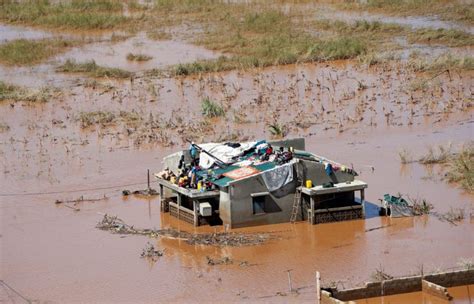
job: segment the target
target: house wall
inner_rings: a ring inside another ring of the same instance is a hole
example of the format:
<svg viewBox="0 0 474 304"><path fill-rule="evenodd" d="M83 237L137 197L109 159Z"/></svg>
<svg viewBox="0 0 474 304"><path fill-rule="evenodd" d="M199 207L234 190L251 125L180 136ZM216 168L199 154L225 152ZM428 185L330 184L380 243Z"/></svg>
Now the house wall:
<svg viewBox="0 0 474 304"><path fill-rule="evenodd" d="M229 224L232 228L257 225L281 223L289 221L293 204L296 183L293 182L284 187L289 190L286 196L279 197L269 194L271 202L268 213L254 214L253 205L253 200L251 194L256 193L260 193L268 191L261 176L257 175L234 183L229 186L229 196L231 203L221 204L220 210L221 218L225 224ZM230 218L227 214L226 208L230 208Z"/></svg>
<svg viewBox="0 0 474 304"><path fill-rule="evenodd" d="M223 222L223 224L228 224L230 225L232 221L231 216L231 200L229 192L229 187L224 187L220 189L219 208L219 216L220 218Z"/></svg>
<svg viewBox="0 0 474 304"><path fill-rule="evenodd" d="M293 139L278 140L268 141L269 145L270 144L275 148L283 147L286 148L292 147L296 150L305 150L305 142L304 138L295 138Z"/></svg>
<svg viewBox="0 0 474 304"><path fill-rule="evenodd" d="M282 189L268 195L269 199L264 205L269 206L268 211L264 213L254 214L254 208L252 194L268 192L261 175L257 175L234 182L226 189L221 191L220 202L220 217L225 224L229 224L232 228L259 225L281 223L289 221L291 214L294 200L296 184L296 179ZM323 163L311 161L301 161L307 178L311 179L314 185L320 185L330 181L337 183L354 180L354 176L348 173L339 171L333 173L330 177L326 174ZM336 201L341 201L343 205L347 205L347 200L354 197L354 192L338 194L338 196L332 203ZM302 220L301 210L298 210L298 216L297 220ZM297 163L294 168L294 176L296 177Z"/></svg>
<svg viewBox="0 0 474 304"><path fill-rule="evenodd" d="M326 174L324 164L318 162L306 160L300 160L300 163L303 169L304 175L304 179L306 180L310 179L314 186L323 184L329 182L338 183L350 181L354 181L354 175L347 172L338 171L334 172L329 176Z"/></svg>

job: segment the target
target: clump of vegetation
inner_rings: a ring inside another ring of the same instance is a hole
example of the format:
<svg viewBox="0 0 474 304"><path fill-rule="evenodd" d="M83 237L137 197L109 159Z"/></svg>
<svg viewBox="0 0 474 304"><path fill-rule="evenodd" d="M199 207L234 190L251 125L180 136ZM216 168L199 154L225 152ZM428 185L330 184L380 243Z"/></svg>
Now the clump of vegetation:
<svg viewBox="0 0 474 304"><path fill-rule="evenodd" d="M410 204L412 208L412 211L415 216L419 216L423 215L428 214L434 209L434 206L425 199L408 199L410 200Z"/></svg>
<svg viewBox="0 0 474 304"><path fill-rule="evenodd" d="M413 91L424 91L428 89L429 87L429 80L428 80L424 78L415 78L414 80L410 82L409 87L410 90Z"/></svg>
<svg viewBox="0 0 474 304"><path fill-rule="evenodd" d="M445 29L441 28L437 29L427 28L424 28L408 33L409 42L414 43L440 43L449 46L454 47L474 45L474 35L465 32L460 30L452 29Z"/></svg>
<svg viewBox="0 0 474 304"><path fill-rule="evenodd" d="M114 122L116 118L115 114L105 111L95 111L91 112L80 112L77 118L77 119L80 123L81 128L87 128L87 127L99 124L103 126L106 125L110 124Z"/></svg>
<svg viewBox="0 0 474 304"><path fill-rule="evenodd" d="M153 57L143 54L138 54L128 53L126 57L127 60L132 61L140 61L138 62L148 61L152 59Z"/></svg>
<svg viewBox="0 0 474 304"><path fill-rule="evenodd" d="M433 0L369 0L365 1L345 1L341 6L346 9L354 10L355 9L366 10L383 13L399 15L405 16L410 15L435 15L440 17L444 20L451 20L462 21L471 24L474 22L474 9L469 1L455 1Z"/></svg>
<svg viewBox="0 0 474 304"><path fill-rule="evenodd" d="M439 72L451 70L474 70L474 58L470 56L460 57L456 57L450 54L444 54L439 56L434 59L414 58L410 59L408 63L409 67L416 72Z"/></svg>
<svg viewBox="0 0 474 304"><path fill-rule="evenodd" d="M213 30L197 38L196 43L204 46L209 49L223 52L230 55L213 60L204 60L189 64L178 65L171 71L175 75L187 75L198 73L245 68L263 67L282 64L354 58L366 52L367 46L365 39L358 37L354 38L351 34L331 35L323 37L316 37L308 33L295 24L291 16L278 11L267 8L257 12L248 10L245 6L234 16L233 14L217 17L235 8L232 4L221 7L222 11L216 10L216 16L210 16L209 12L205 13L207 18L211 18L216 25ZM173 5L173 9L179 9ZM211 5L209 9L214 9Z"/></svg>
<svg viewBox="0 0 474 304"><path fill-rule="evenodd" d="M461 258L457 264L464 269L469 270L474 269L474 261L472 259L462 258Z"/></svg>
<svg viewBox="0 0 474 304"><path fill-rule="evenodd" d="M141 121L142 123L143 119L141 115L135 111L128 112L126 111L120 111L119 116L120 117L122 121L124 121L126 125L131 126L137 126Z"/></svg>
<svg viewBox="0 0 474 304"><path fill-rule="evenodd" d="M286 127L278 123L274 123L269 125L269 130L273 137L274 136L276 138L281 138L285 136L286 136L287 130L286 132Z"/></svg>
<svg viewBox="0 0 474 304"><path fill-rule="evenodd" d="M33 89L25 88L5 83L0 80L0 101L16 101L39 102L46 102L58 95L60 92L57 88L45 88Z"/></svg>
<svg viewBox="0 0 474 304"><path fill-rule="evenodd" d="M158 258L164 255L164 251L155 249L154 245L149 242L147 242L146 247L143 249L141 254L140 255L141 258L145 258L149 259L154 262L156 262Z"/></svg>
<svg viewBox="0 0 474 304"><path fill-rule="evenodd" d="M158 31L154 30L156 31L151 31L147 32L147 37L153 40L169 40L173 37L172 36L170 33L163 31Z"/></svg>
<svg viewBox="0 0 474 304"><path fill-rule="evenodd" d="M210 118L215 117L224 116L225 112L222 106L217 103L212 101L209 97L207 97L202 100L201 105L201 110L203 115Z"/></svg>
<svg viewBox="0 0 474 304"><path fill-rule="evenodd" d="M85 73L92 77L98 77L121 78L130 78L133 74L132 72L126 71L118 68L114 68L104 67L97 65L94 60L82 63L77 63L73 60L68 59L65 63L57 67L56 71L60 72L71 73Z"/></svg>
<svg viewBox="0 0 474 304"><path fill-rule="evenodd" d="M380 264L379 268L374 271L371 275L371 280L375 282L379 282L393 279L394 277L384 271L384 269Z"/></svg>
<svg viewBox="0 0 474 304"><path fill-rule="evenodd" d="M451 144L450 144L445 146L443 145L439 145L437 151L434 147L429 147L427 154L423 156L418 160L422 164L435 164L444 163L448 160L452 153L451 150L452 149Z"/></svg>
<svg viewBox="0 0 474 304"><path fill-rule="evenodd" d="M457 154L449 160L448 165L447 181L452 182L459 183L463 188L470 192L474 192L474 144L471 143L466 146Z"/></svg>
<svg viewBox="0 0 474 304"><path fill-rule="evenodd" d="M0 133L6 132L10 130L10 126L8 124L1 122L0 123Z"/></svg>
<svg viewBox="0 0 474 304"><path fill-rule="evenodd" d="M407 164L413 162L413 159L410 153L410 152L405 149L403 149L399 151L398 154L400 158L401 163L403 164Z"/></svg>
<svg viewBox="0 0 474 304"><path fill-rule="evenodd" d="M51 39L35 40L19 39L0 44L0 62L10 65L30 65L37 64L58 54L77 44L77 42L59 39Z"/></svg>
<svg viewBox="0 0 474 304"><path fill-rule="evenodd" d="M114 0L100 0L96 1L88 0L84 1L76 0L63 2L61 1L19 1L6 0L1 2L0 7L0 20L7 23L24 24L48 27L74 29L110 29L115 28L128 22L130 18L124 16L122 12L123 5L120 1Z"/></svg>
<svg viewBox="0 0 474 304"><path fill-rule="evenodd" d="M439 216L440 221L441 220L445 220L454 225L456 225L456 223L462 221L464 218L464 209L458 208L452 208L451 206L450 211L449 211Z"/></svg>

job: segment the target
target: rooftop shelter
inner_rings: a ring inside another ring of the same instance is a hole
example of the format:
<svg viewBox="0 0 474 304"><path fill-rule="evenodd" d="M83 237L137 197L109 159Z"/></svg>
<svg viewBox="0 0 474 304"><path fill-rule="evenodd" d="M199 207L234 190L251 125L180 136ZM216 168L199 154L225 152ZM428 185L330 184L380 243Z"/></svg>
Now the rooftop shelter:
<svg viewBox="0 0 474 304"><path fill-rule="evenodd" d="M358 175L353 169L312 153L305 151L304 138L279 141L259 141L240 143L212 143L196 145L192 143L189 148L172 154L164 158L164 170L154 175L159 183L161 210L196 226L203 224L225 224L233 228L249 226L306 220L312 224L364 218L364 191L367 186L365 182L354 179ZM355 191L360 191L360 199L356 199Z"/></svg>

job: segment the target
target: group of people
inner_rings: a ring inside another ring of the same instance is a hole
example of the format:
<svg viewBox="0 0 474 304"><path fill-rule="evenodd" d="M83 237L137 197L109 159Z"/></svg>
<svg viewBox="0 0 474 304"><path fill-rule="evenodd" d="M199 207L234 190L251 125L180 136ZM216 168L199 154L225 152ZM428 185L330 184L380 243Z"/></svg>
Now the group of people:
<svg viewBox="0 0 474 304"><path fill-rule="evenodd" d="M205 174L198 174L202 169L199 164L199 147L192 142L189 148L189 155L192 157L190 163L186 163L184 154L180 157L176 174L167 168L163 171L157 174L157 177L167 180L181 187L193 189L198 189L202 191L213 189L214 185L209 181L209 177L218 179L219 177L213 176L212 169ZM292 159L293 159L294 151L292 147L290 147L286 150L282 147L275 151L271 144L264 142L247 151L237 159L235 164L242 166L246 163L249 165L255 163L260 163L270 161L276 162L279 165L286 163Z"/></svg>

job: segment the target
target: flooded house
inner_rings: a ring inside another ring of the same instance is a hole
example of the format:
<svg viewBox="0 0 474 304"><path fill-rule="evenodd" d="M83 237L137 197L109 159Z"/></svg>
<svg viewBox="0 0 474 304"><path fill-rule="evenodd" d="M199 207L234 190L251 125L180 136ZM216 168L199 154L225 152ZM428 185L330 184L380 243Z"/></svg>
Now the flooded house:
<svg viewBox="0 0 474 304"><path fill-rule="evenodd" d="M167 156L163 160L164 170L155 174L160 190L160 203L162 211L196 226L204 224L223 224L233 228L258 225L300 221L305 220L312 224L364 218L364 191L367 186L366 182L356 179L357 174L354 170L336 162L306 151L304 138L277 141L259 141L240 143L212 143L196 145L192 143L190 147Z"/></svg>

